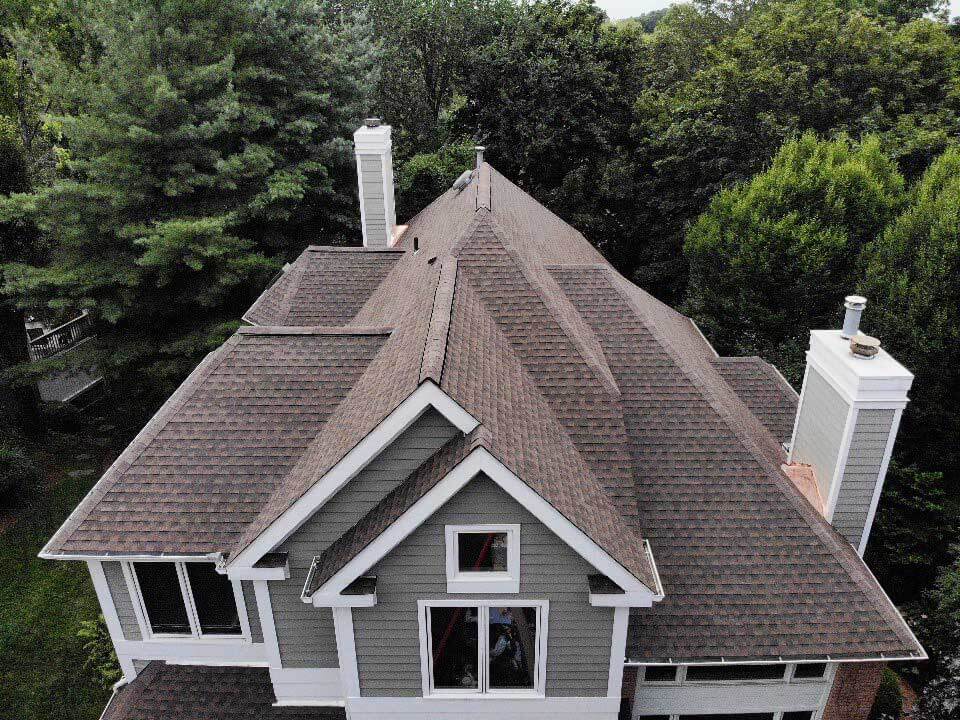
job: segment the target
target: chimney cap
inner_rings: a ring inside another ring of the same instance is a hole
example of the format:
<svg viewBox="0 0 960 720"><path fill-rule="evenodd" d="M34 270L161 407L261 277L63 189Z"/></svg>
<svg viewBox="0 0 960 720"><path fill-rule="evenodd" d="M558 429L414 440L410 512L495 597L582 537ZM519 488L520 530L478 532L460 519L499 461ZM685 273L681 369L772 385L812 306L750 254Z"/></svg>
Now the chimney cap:
<svg viewBox="0 0 960 720"><path fill-rule="evenodd" d="M369 128L375 128L381 126L381 119L378 117L369 117L364 119L364 125Z"/></svg>
<svg viewBox="0 0 960 720"><path fill-rule="evenodd" d="M845 297L845 302L844 304L847 309L863 310L867 304L867 300L865 297L857 295L850 295Z"/></svg>

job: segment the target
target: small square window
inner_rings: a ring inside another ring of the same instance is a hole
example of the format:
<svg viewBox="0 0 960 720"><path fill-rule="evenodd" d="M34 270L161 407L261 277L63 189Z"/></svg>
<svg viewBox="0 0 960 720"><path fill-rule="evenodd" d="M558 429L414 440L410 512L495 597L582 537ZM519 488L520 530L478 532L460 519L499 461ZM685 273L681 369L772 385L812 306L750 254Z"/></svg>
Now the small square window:
<svg viewBox="0 0 960 720"><path fill-rule="evenodd" d="M520 567L520 525L476 525L472 526L446 526L446 551L447 591L453 593L519 593Z"/></svg>
<svg viewBox="0 0 960 720"><path fill-rule="evenodd" d="M782 720L812 720L813 715L813 711L792 711L790 712L784 712L782 716Z"/></svg>
<svg viewBox="0 0 960 720"><path fill-rule="evenodd" d="M793 675L794 679L822 679L826 673L827 663L798 663L795 668Z"/></svg>

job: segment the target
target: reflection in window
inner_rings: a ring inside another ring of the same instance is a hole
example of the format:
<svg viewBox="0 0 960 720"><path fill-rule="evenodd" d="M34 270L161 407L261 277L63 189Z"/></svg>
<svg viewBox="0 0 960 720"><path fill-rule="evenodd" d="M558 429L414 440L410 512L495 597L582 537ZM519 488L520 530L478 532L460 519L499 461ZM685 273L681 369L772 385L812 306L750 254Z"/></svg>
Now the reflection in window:
<svg viewBox="0 0 960 720"><path fill-rule="evenodd" d="M647 666L644 675L644 680L648 682L675 682L677 677L678 666Z"/></svg>
<svg viewBox="0 0 960 720"><path fill-rule="evenodd" d="M798 663L795 668L793 677L799 679L819 679L824 677L827 667L826 663Z"/></svg>
<svg viewBox="0 0 960 720"><path fill-rule="evenodd" d="M508 544L508 537L506 532L457 532L458 569L462 572L506 572L508 568L507 560Z"/></svg>
<svg viewBox="0 0 960 720"><path fill-rule="evenodd" d="M216 572L215 565L206 563L187 563L186 567L200 631L203 634L241 634L242 630L232 583L226 576Z"/></svg>
<svg viewBox="0 0 960 720"><path fill-rule="evenodd" d="M167 562L138 562L133 564L148 619L153 633L160 634L190 634L191 630L178 575L176 564Z"/></svg>
<svg viewBox="0 0 960 720"><path fill-rule="evenodd" d="M478 655L478 607L432 607L430 611L430 622L432 643L433 683L435 688L450 690L479 690Z"/></svg>
<svg viewBox="0 0 960 720"><path fill-rule="evenodd" d="M490 689L534 689L535 672L537 609L530 607L490 607L489 612L489 685Z"/></svg>

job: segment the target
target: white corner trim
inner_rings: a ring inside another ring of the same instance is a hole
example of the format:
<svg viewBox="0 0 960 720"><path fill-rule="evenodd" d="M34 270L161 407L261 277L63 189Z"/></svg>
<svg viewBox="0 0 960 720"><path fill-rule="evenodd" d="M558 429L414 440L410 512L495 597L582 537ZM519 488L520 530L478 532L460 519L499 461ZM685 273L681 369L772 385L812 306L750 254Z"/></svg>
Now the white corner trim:
<svg viewBox="0 0 960 720"><path fill-rule="evenodd" d="M516 501L523 506L588 562L629 594L634 592L638 607L647 607L660 598L614 559L596 543L566 518L483 447L479 447L472 452L390 526L316 591L328 595L337 594L378 562L477 475L483 472Z"/></svg>
<svg viewBox="0 0 960 720"><path fill-rule="evenodd" d="M101 608L110 637L116 651L119 644L125 640L118 613L102 565L101 561L86 561ZM126 682L132 681L138 674L131 659L123 657L118 652L118 660Z"/></svg>
<svg viewBox="0 0 960 720"><path fill-rule="evenodd" d="M629 621L629 607L616 607L614 611L609 670L608 675L608 697L620 698L622 694L623 677L625 658L625 651Z"/></svg>
<svg viewBox="0 0 960 720"><path fill-rule="evenodd" d="M357 658L355 644L355 633L352 618L352 608L337 607L332 609L337 647L341 681L344 697L360 697L360 692Z"/></svg>
<svg viewBox="0 0 960 720"><path fill-rule="evenodd" d="M521 529L519 524L483 524L479 525L445 525L445 532L447 593L518 593L520 586L520 533ZM507 570L499 572L465 572L459 570L459 555L458 536L462 533L505 533L507 537Z"/></svg>
<svg viewBox="0 0 960 720"><path fill-rule="evenodd" d="M255 580L253 583L262 633L270 668L279 669L282 665L271 600L267 580Z"/></svg>
<svg viewBox="0 0 960 720"><path fill-rule="evenodd" d="M791 464L794 462L793 458L796 446L796 440L797 432L805 398L806 390L808 386L807 382L810 370L809 361L805 366L804 375L793 424L793 429L791 434L790 447L787 457L787 464Z"/></svg>
<svg viewBox="0 0 960 720"><path fill-rule="evenodd" d="M349 481L387 447L428 409L433 408L464 433L469 433L480 423L433 382L428 380L423 383L362 439L318 481L250 544L228 562L227 571L230 576L242 568L251 569L260 558L280 545Z"/></svg>
<svg viewBox="0 0 960 720"><path fill-rule="evenodd" d="M823 514L827 521L831 523L838 499L848 461L859 412L859 410L855 404L849 404L844 426L842 438L832 476L830 480L829 493L826 500Z"/></svg>
<svg viewBox="0 0 960 720"><path fill-rule="evenodd" d="M898 432L903 410L896 409L878 473L876 485L857 551L862 558L866 549L885 481L886 475Z"/></svg>

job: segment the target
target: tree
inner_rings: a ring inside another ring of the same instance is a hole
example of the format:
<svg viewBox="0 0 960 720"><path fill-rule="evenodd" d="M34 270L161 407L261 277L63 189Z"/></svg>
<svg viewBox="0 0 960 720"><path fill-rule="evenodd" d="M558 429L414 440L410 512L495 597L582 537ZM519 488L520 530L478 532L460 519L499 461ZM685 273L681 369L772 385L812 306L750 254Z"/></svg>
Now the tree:
<svg viewBox="0 0 960 720"><path fill-rule="evenodd" d="M931 655L931 667L928 680L920 696L917 708L913 715L918 720L954 720L960 707L960 546L955 546L951 549L955 560L941 570L934 586L927 596L926 610L921 627L921 638Z"/></svg>
<svg viewBox="0 0 960 720"><path fill-rule="evenodd" d="M221 342L257 285L277 266L271 256L289 256L317 237L338 243L356 228L355 175L349 138L365 108L371 49L360 28L332 20L311 0L173 0L163 3L115 0L99 17L96 35L103 49L83 91L80 110L61 120L68 154L63 177L31 194L16 195L1 206L4 219L36 222L52 248L49 263L6 265L6 291L17 294L20 304L68 314L90 309L98 323L98 335L83 360L96 363L109 378L162 395L205 351Z"/></svg>
<svg viewBox="0 0 960 720"><path fill-rule="evenodd" d="M453 182L461 173L474 167L475 161L475 150L473 145L469 143L442 146L436 153L423 153L414 156L399 166L397 174L398 217L409 219L450 188Z"/></svg>
<svg viewBox="0 0 960 720"><path fill-rule="evenodd" d="M901 433L902 456L909 462L922 463L924 467L943 471L953 487L960 478L960 449L956 440L960 435L960 409L943 399L960 397L960 224L960 147L955 147L942 155L919 180L912 193L912 203L880 237L868 247L863 259L864 290L872 306L866 318L866 327L879 336L887 348L915 374L911 403L905 412Z"/></svg>
<svg viewBox="0 0 960 720"><path fill-rule="evenodd" d="M784 0L780 2L736 3L747 7L724 13L683 10L667 14L650 38L657 50L647 55L645 87L635 104L635 132L641 201L648 205L647 215L657 230L651 246L640 243L640 270L635 279L665 298L679 300L684 268L673 263L687 227L718 190L756 175L785 140L808 129L829 137L844 132L856 138L868 133L878 134L911 176L923 170L960 130L960 51L943 24L923 19L901 26L865 15L834 0Z"/></svg>
<svg viewBox="0 0 960 720"><path fill-rule="evenodd" d="M834 327L839 320L842 298L858 287L858 257L865 246L882 231L904 202L904 180L874 137L855 144L844 138L824 142L809 132L783 146L768 169L749 181L719 193L688 233L684 251L691 266L686 308L722 354L741 355L759 354L778 366L794 384L802 377L803 354L811 327Z"/></svg>

